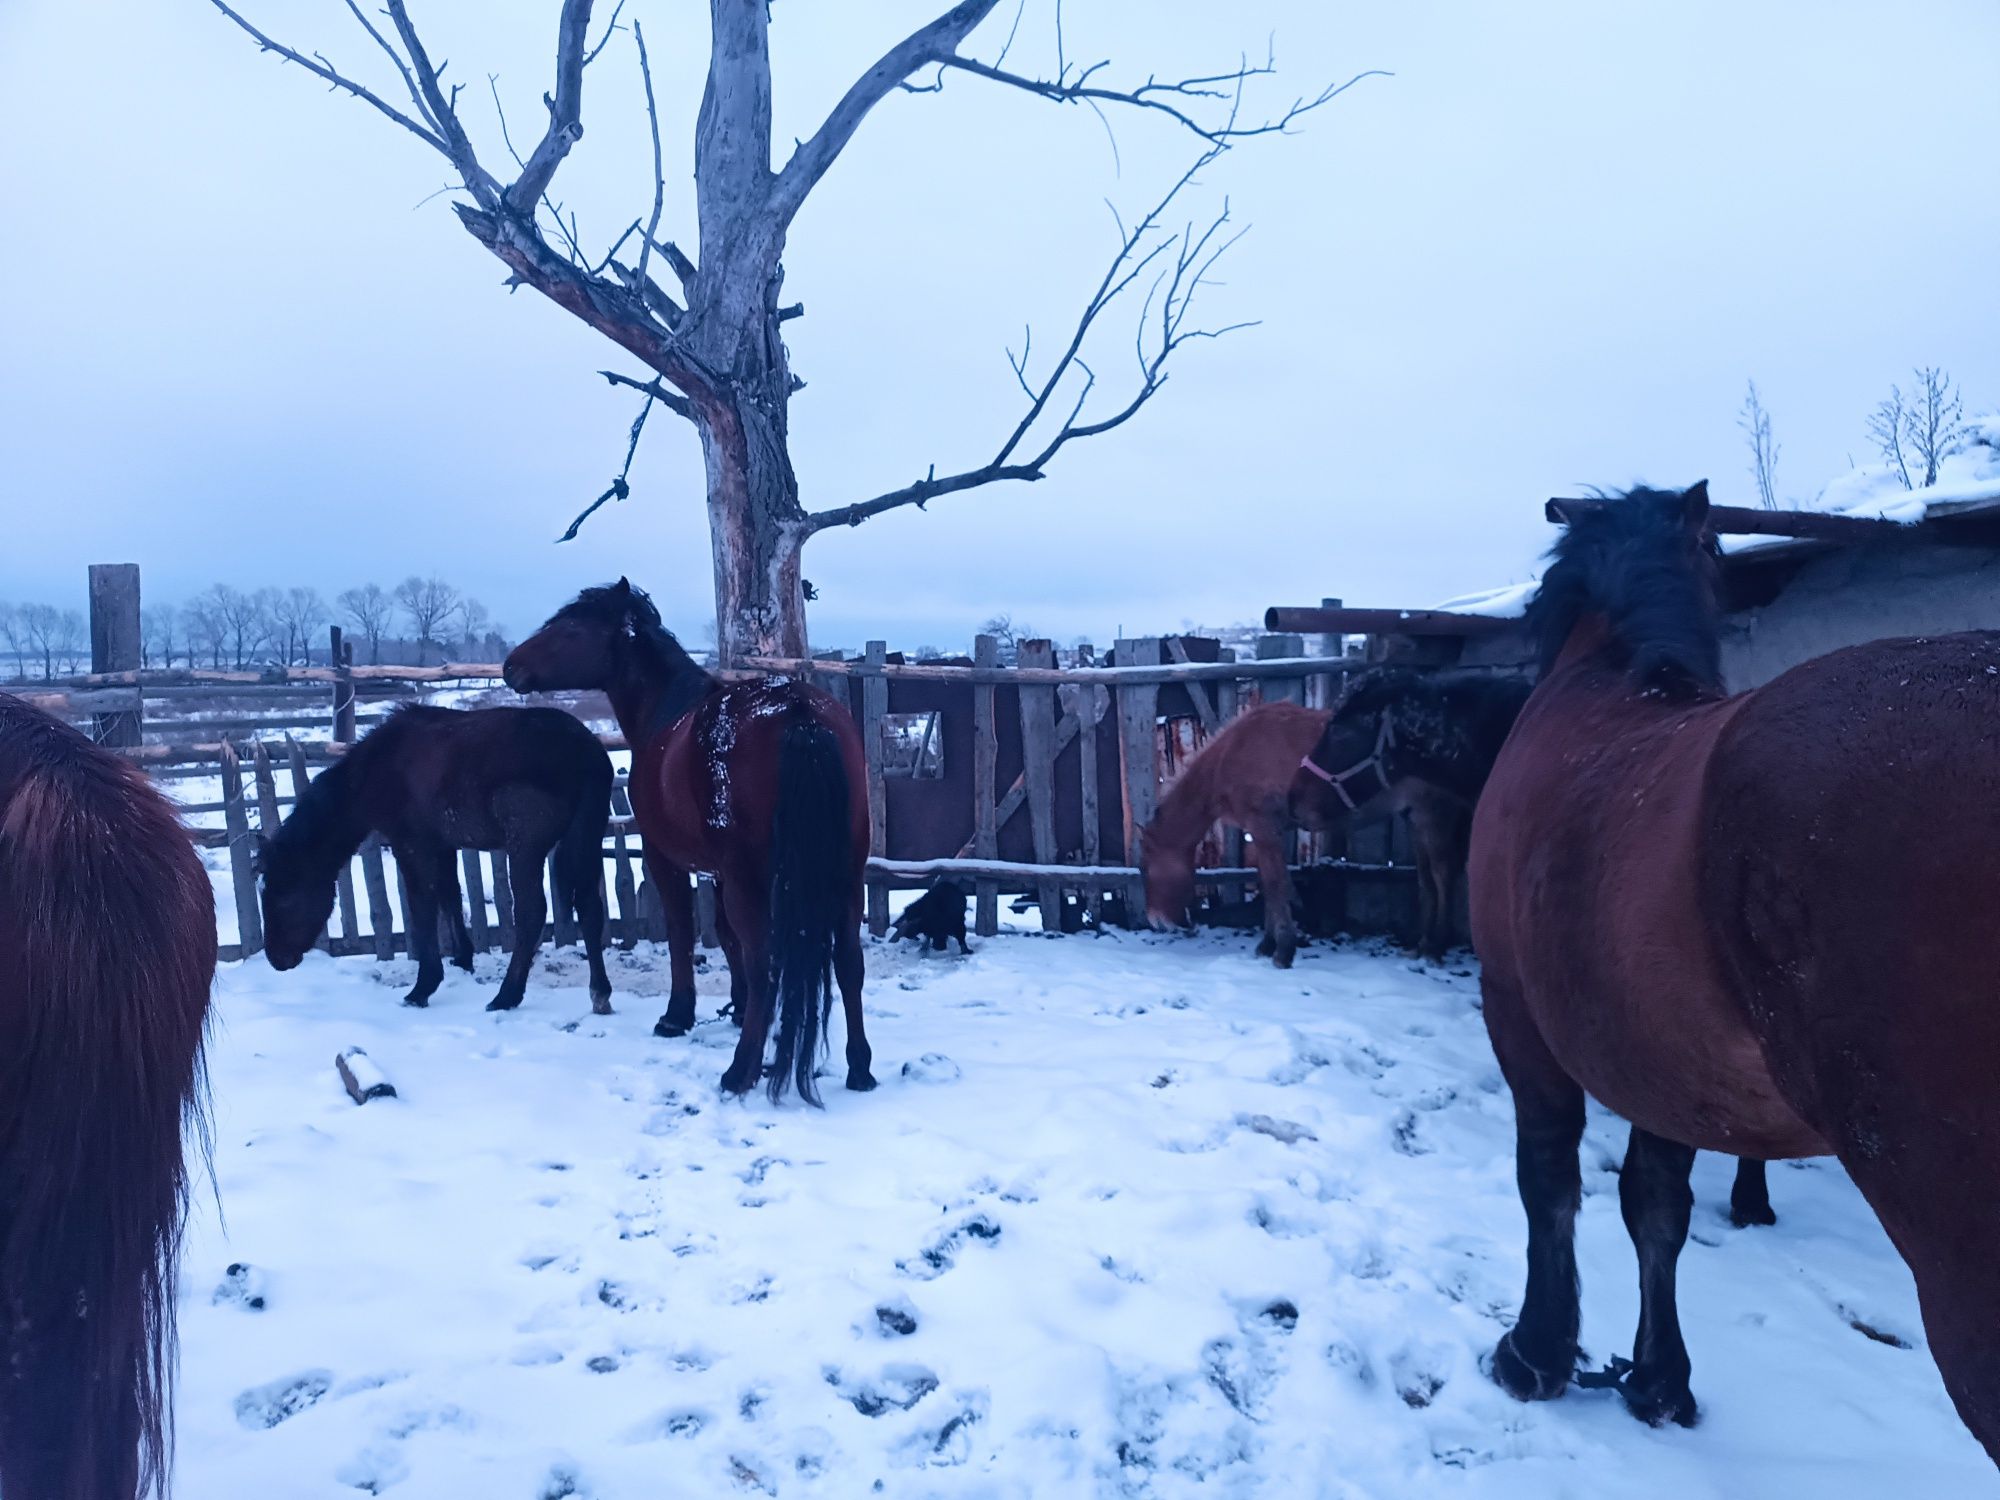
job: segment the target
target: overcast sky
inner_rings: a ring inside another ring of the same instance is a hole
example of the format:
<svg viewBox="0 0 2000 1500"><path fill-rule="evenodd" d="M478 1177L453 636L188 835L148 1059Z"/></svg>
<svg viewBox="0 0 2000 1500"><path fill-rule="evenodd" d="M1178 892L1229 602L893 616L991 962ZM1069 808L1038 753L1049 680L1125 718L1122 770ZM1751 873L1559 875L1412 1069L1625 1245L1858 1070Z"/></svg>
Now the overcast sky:
<svg viewBox="0 0 2000 1500"><path fill-rule="evenodd" d="M1775 418L1783 494L1804 499L1866 451L1865 413L1916 362L1948 365L1977 406L2000 403L1999 8L1991 0L1351 4L1328 0L1067 0L1069 57L1114 59L1108 78L1211 70L1275 39L1281 74L1270 105L1365 68L1386 68L1283 138L1249 142L1212 170L1191 210L1221 203L1253 230L1229 258L1209 316L1263 325L1183 354L1164 393L1126 428L1064 453L1047 481L955 496L811 542L815 644L955 645L998 610L1064 639L1256 619L1271 602L1416 605L1526 576L1546 539L1539 501L1580 485L1712 478L1721 498L1750 493L1735 409L1754 375ZM86 563L138 560L150 599L182 598L215 581L345 586L435 570L466 586L518 632L581 586L627 572L694 638L712 611L701 464L690 428L659 416L634 467L634 494L561 548L551 540L616 469L635 404L592 372L633 363L534 294L502 291L503 270L456 225L441 159L368 109L261 55L204 0L0 0L0 488L0 599L80 603ZM940 95L895 96L873 114L795 226L785 288L808 312L785 328L805 390L793 402L794 454L809 509L841 504L988 457L1021 403L1002 350L1032 323L1038 350L1058 343L1113 246L1105 200L1141 206L1189 159L1192 141L1157 121L1116 116L1118 155L1093 116L955 76ZM551 78L555 0L425 0L414 6L434 57L448 58L486 162L504 164L484 75L494 73L521 136ZM942 0L777 0L773 19L779 151L811 130L850 78ZM649 206L652 174L629 35L589 70L583 140L556 184L596 246ZM692 242L691 139L706 45L705 7L692 0L631 0L646 25L668 140L667 232ZM372 79L371 48L337 0L238 0L266 29ZM1012 66L1053 63L1052 0L1030 0ZM1099 364L1107 389L1131 366L1123 318ZM991 57L1013 4L973 39Z"/></svg>

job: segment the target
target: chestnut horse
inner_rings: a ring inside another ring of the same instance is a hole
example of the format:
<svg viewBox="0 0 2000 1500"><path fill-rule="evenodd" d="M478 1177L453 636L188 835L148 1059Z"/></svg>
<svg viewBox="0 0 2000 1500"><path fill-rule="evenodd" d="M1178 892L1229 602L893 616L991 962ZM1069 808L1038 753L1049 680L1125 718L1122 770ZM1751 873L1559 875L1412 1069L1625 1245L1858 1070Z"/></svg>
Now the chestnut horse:
<svg viewBox="0 0 2000 1500"><path fill-rule="evenodd" d="M1289 793L1292 816L1305 828L1329 829L1356 811L1362 800L1384 785L1409 808L1417 855L1422 955L1436 961L1447 945L1458 884L1465 871L1472 813L1503 746L1529 696L1533 684L1523 678L1480 672L1378 668L1356 677L1343 694L1317 744L1301 762ZM1775 1224L1764 1161L1740 1158L1731 1192L1730 1219L1739 1227Z"/></svg>
<svg viewBox="0 0 2000 1500"><path fill-rule="evenodd" d="M173 807L129 764L38 709L0 692L0 1493L23 1500L127 1500L168 1483L177 1263L186 1186L183 1128L201 1126L204 1097L202 1050L217 949L213 888Z"/></svg>
<svg viewBox="0 0 2000 1500"><path fill-rule="evenodd" d="M1265 934L1256 951L1284 969L1292 965L1298 941L1284 837L1289 825L1285 800L1294 770L1327 724L1328 713L1285 702L1272 702L1249 709L1231 721L1203 745L1164 792L1153 820L1141 831L1141 863L1148 919L1158 929L1185 925L1194 896L1197 849L1212 825L1219 820L1241 828L1249 835L1248 855L1257 871L1264 907Z"/></svg>
<svg viewBox="0 0 2000 1500"><path fill-rule="evenodd" d="M1675 1268L1690 1222L1689 1168L1696 1148L1776 1158L1835 1153L1913 1271L1933 1355L1964 1422L1997 1460L2000 1453L2000 1107L2000 947L1993 918L2000 881L2000 632L1882 641L1833 652L1732 698L1719 672L1717 572L1704 483L1680 493L1644 490L1572 512L1528 615L1544 669L1475 811L1470 873L1475 943L1483 963L1484 1018L1517 1109L1517 1178L1528 1222L1528 1279L1520 1317L1493 1354L1493 1376L1518 1398L1553 1398L1570 1383L1577 1356L1579 1310L1574 1235L1586 1090L1634 1123L1619 1195L1640 1265L1641 1310L1633 1358L1604 1376L1642 1419L1692 1422L1696 1411L1675 1301Z"/></svg>
<svg viewBox="0 0 2000 1500"><path fill-rule="evenodd" d="M836 980L845 1009L849 1090L874 1088L862 1011L863 956L860 937L870 820L862 743L851 715L833 697L807 683L776 678L724 683L696 665L666 628L647 595L622 578L616 584L584 590L506 658L504 678L519 693L591 688L605 692L633 753L630 792L651 878L665 906L671 956L671 994L656 1034L683 1036L695 1025L693 870L718 877L719 923L743 1033L721 1086L740 1095L757 1085L775 1010L777 1034L768 1092L777 1101L792 1080L808 1103L820 1103L814 1077Z"/></svg>

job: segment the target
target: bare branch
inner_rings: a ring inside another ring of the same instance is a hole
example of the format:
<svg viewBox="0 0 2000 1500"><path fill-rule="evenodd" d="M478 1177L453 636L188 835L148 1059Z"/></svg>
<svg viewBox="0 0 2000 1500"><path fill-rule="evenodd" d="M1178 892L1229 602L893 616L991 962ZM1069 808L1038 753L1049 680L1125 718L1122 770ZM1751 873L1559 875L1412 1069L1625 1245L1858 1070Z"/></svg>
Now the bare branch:
<svg viewBox="0 0 2000 1500"><path fill-rule="evenodd" d="M852 84L814 135L800 144L773 184L772 198L781 223L788 223L849 141L871 109L921 67L949 62L968 34L994 10L999 0L964 0L897 43Z"/></svg>
<svg viewBox="0 0 2000 1500"><path fill-rule="evenodd" d="M571 260L581 267L588 262L582 250L573 222L566 224L559 205L551 201L545 191L540 198L540 206L548 209L559 233L566 241ZM489 74L489 84L505 147L518 167L525 168L526 164L513 144L504 108L497 89L497 75Z"/></svg>
<svg viewBox="0 0 2000 1500"><path fill-rule="evenodd" d="M620 29L618 21L627 0L617 0L604 34L595 47L589 50L582 61L585 67L589 66L605 48L614 34Z"/></svg>
<svg viewBox="0 0 2000 1500"><path fill-rule="evenodd" d="M669 389L657 378L642 380L609 370L599 370L600 374L614 387L621 386L651 394L654 400L688 421L695 421L694 405L684 396Z"/></svg>
<svg viewBox="0 0 2000 1500"><path fill-rule="evenodd" d="M526 205L533 205L546 190L560 164L583 132L580 116L583 71L587 46L587 31L593 0L564 0L559 22L556 91L549 104L550 116L546 131L519 176L503 195L507 206L518 212ZM402 0L390 0L392 15L402 16Z"/></svg>
<svg viewBox="0 0 2000 1500"><path fill-rule="evenodd" d="M629 474L647 418L656 400L685 417L692 418L692 406L686 399L665 389L658 381L641 382L607 371L601 371L614 385L628 385L645 393L647 399L630 428L627 451L622 468L609 487L578 515L557 540L559 544L574 539L587 519L604 505L613 500L623 501L630 495Z"/></svg>
<svg viewBox="0 0 2000 1500"><path fill-rule="evenodd" d="M1171 356L1190 340L1216 338L1252 325L1244 322L1213 328L1190 326L1189 315L1195 298L1218 260L1242 235L1223 233L1230 220L1227 202L1204 228L1191 223L1178 232L1161 230L1163 216L1179 196L1227 146L1222 141L1211 145L1132 229L1122 234L1116 254L1082 311L1070 339L1045 377L1033 383L1027 374L1031 335L1018 359L1009 351L1009 364L1030 404L985 465L940 477L933 465L925 478L870 500L808 516L810 531L859 523L887 511L998 482L1040 480L1057 454L1069 443L1103 434L1131 420L1166 383ZM1093 421L1083 415L1098 383L1096 373L1082 356L1085 340L1106 310L1148 270L1158 264L1138 317L1139 381L1126 402ZM1055 431L1028 457L1019 456L1031 432L1039 426L1074 370L1082 380Z"/></svg>
<svg viewBox="0 0 2000 1500"><path fill-rule="evenodd" d="M503 195L498 182L482 167L455 111L456 85L448 99L442 89L438 70L434 68L408 15L405 0L386 0L389 15L405 48L421 96L432 119L436 122L447 155L459 170L468 190L483 207L498 207Z"/></svg>
<svg viewBox="0 0 2000 1500"><path fill-rule="evenodd" d="M656 104L648 57L640 23L635 16L633 30L641 66L651 134L656 183L651 218L642 240L636 280L642 290L653 286L647 277L647 262L657 234L664 201L663 157Z"/></svg>
<svg viewBox="0 0 2000 1500"><path fill-rule="evenodd" d="M624 285L643 299L647 306L670 330L678 329L686 314L685 309L651 278L640 271L626 266L614 258L608 261L608 266Z"/></svg>
<svg viewBox="0 0 2000 1500"><path fill-rule="evenodd" d="M261 50L278 54L284 60L298 64L330 84L371 105L384 115L409 130L435 149L450 158L452 154L444 139L436 132L393 107L367 88L346 78L321 59L309 57L274 40L259 30L222 0L210 0L221 13L257 41Z"/></svg>
<svg viewBox="0 0 2000 1500"><path fill-rule="evenodd" d="M360 8L355 0L346 0L347 6L357 21L390 59L402 77L410 97L425 120L435 129L437 122L430 117L428 109L404 58Z"/></svg>

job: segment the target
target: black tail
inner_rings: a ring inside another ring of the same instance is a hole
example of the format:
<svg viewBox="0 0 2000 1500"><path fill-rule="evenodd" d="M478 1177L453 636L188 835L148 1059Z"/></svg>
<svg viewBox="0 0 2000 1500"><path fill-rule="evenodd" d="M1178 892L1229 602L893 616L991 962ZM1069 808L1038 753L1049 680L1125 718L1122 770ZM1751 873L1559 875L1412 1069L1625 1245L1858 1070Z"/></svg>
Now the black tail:
<svg viewBox="0 0 2000 1500"><path fill-rule="evenodd" d="M603 842L610 815L610 798L614 775L607 755L602 761L603 778L591 777L587 786L579 787L575 809L555 848L550 874L556 911L575 917L579 939L588 943L587 924L594 919L601 923L604 917L596 902L589 899L602 875Z"/></svg>
<svg viewBox="0 0 2000 1500"><path fill-rule="evenodd" d="M820 1104L814 1077L834 992L833 957L840 924L848 919L852 860L849 786L839 742L829 728L801 714L786 729L779 757L779 788L772 835L769 953L770 983L777 1021L776 1049L768 1088L773 1101L781 1098L790 1078L808 1104Z"/></svg>

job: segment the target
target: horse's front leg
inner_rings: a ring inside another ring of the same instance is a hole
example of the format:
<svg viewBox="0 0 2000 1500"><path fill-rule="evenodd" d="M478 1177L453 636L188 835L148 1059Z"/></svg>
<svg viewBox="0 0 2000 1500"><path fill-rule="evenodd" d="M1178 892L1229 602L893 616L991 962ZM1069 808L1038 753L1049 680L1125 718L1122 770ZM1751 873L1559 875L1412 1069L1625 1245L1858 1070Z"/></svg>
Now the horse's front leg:
<svg viewBox="0 0 2000 1500"><path fill-rule="evenodd" d="M718 890L736 946L732 959L732 987L737 971L743 975L743 999L737 1010L742 1029L732 1063L724 1074L720 1084L727 1093L744 1094L755 1088L762 1077L766 1042L772 1018L773 999L767 966L769 913L760 881L724 878Z"/></svg>
<svg viewBox="0 0 2000 1500"><path fill-rule="evenodd" d="M849 918L836 937L834 956L835 974L842 998L846 1030L847 1089L854 1091L869 1091L877 1086L872 1073L872 1050L866 1038L863 1014L863 989L865 962L860 934L863 917L862 888L857 880L855 898L850 907ZM940 951L945 947L945 939L939 938L936 943Z"/></svg>
<svg viewBox="0 0 2000 1500"><path fill-rule="evenodd" d="M670 992L666 1010L654 1027L655 1035L670 1038L685 1036L695 1024L697 997L695 983L695 913L689 872L648 850L645 858L649 876L662 904L670 956Z"/></svg>
<svg viewBox="0 0 2000 1500"><path fill-rule="evenodd" d="M507 863L512 899L514 927L513 947L508 970L499 989L486 1008L491 1011L511 1010L520 1006L547 918L547 900L542 879L548 850L539 842L521 841L509 845Z"/></svg>
<svg viewBox="0 0 2000 1500"><path fill-rule="evenodd" d="M468 973L474 971L474 956L455 851L446 849L441 851L439 868L440 938L449 940L452 964Z"/></svg>
<svg viewBox="0 0 2000 1500"><path fill-rule="evenodd" d="M1493 1351L1490 1372L1497 1383L1520 1400L1552 1399L1566 1390L1576 1364L1580 1311L1573 1229L1582 1194L1578 1150L1585 1122L1584 1092L1554 1058L1517 992L1488 973L1482 980L1485 1021L1516 1108L1517 1186L1528 1221L1527 1283L1518 1320Z"/></svg>
<svg viewBox="0 0 2000 1500"><path fill-rule="evenodd" d="M1776 1225L1777 1219L1770 1201L1765 1161L1753 1158L1739 1158L1731 1193L1730 1219L1739 1228Z"/></svg>
<svg viewBox="0 0 2000 1500"><path fill-rule="evenodd" d="M1689 1181L1695 1150L1633 1127L1620 1183L1621 1210L1639 1259L1641 1308L1631 1368L1622 1375L1618 1386L1632 1414L1656 1426L1669 1421L1691 1427L1697 1407L1689 1386L1690 1362L1678 1320L1676 1293L1677 1262L1689 1230L1692 1202Z"/></svg>
<svg viewBox="0 0 2000 1500"><path fill-rule="evenodd" d="M1249 854L1258 876L1265 907L1265 937L1256 950L1260 956L1270 956L1277 968L1291 968L1299 941L1292 901L1292 886L1286 856L1283 824L1274 817L1258 815L1245 820L1246 832L1250 835Z"/></svg>
<svg viewBox="0 0 2000 1500"><path fill-rule="evenodd" d="M417 963L417 979L402 1003L424 1008L443 980L439 940L440 908L437 889L438 875L435 860L428 852L402 848L393 850L406 893L405 934L408 950Z"/></svg>

